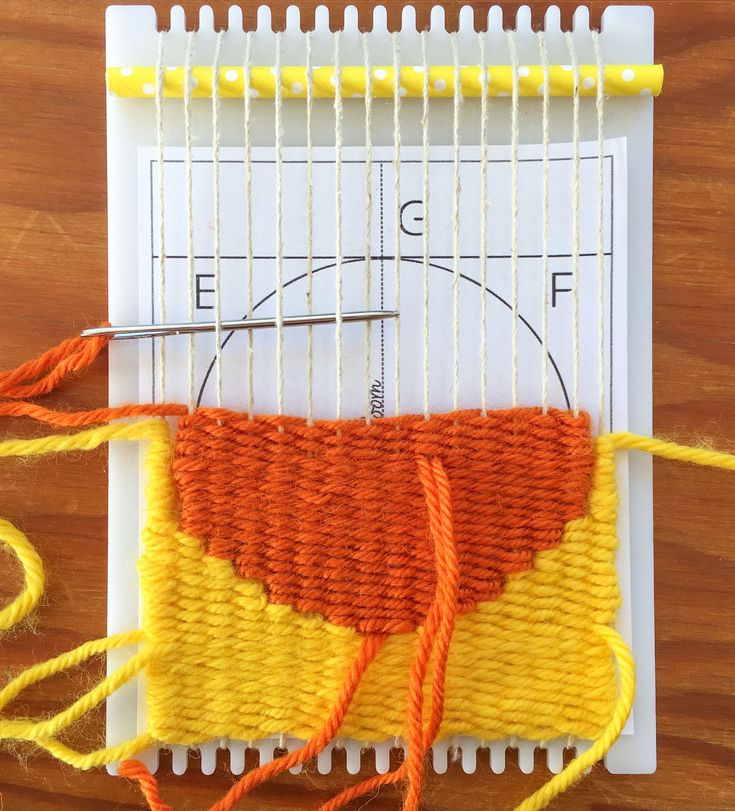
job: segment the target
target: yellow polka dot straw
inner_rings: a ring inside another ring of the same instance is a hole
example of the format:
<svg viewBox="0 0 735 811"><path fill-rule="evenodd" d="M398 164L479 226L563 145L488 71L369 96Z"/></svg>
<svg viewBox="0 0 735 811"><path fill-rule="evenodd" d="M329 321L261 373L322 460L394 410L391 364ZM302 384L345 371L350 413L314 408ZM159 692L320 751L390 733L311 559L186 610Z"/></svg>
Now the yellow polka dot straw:
<svg viewBox="0 0 735 811"><path fill-rule="evenodd" d="M610 96L659 96L663 83L663 65L605 65L603 91ZM461 94L467 98L480 97L484 83L481 73L486 70L488 96L512 96L514 81L513 68L509 65L494 65L484 68L475 65L460 67ZM107 80L109 92L119 97L130 98L154 98L156 86L156 68L151 66L108 67ZM544 68L539 65L520 65L517 74L519 96L525 97L542 97L544 92ZM305 98L307 93L307 72L305 66L287 66L280 69L283 98ZM226 66L219 69L219 93L222 98L242 98L245 92L246 79L243 67ZM570 65L551 65L549 69L549 94L553 97L570 97L574 95L575 73ZM455 94L454 66L431 66L429 70L429 97L451 97ZM341 69L341 95L345 98L364 98L368 79L363 66L346 66ZM274 68L257 66L250 69L249 92L252 97L274 98L276 85L276 74ZM378 66L371 69L372 92L375 97L392 99L395 89L395 75L393 66ZM423 68L419 66L405 66L400 69L400 95L407 97L421 97L423 93ZM312 72L314 98L334 98L336 82L333 66L315 67ZM212 94L212 66L194 66L192 70L192 97L207 98ZM164 97L183 98L186 72L184 67L168 67L165 72ZM597 92L598 71L596 65L580 65L578 69L579 95L595 96Z"/></svg>

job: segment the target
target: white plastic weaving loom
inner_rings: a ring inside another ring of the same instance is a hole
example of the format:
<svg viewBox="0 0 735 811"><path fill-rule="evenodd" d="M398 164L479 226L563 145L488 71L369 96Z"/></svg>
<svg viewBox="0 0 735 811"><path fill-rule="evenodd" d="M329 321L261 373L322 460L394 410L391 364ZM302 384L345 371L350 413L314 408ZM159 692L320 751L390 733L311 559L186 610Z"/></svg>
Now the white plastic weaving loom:
<svg viewBox="0 0 735 811"><path fill-rule="evenodd" d="M172 9L170 31L159 34L153 8L112 6L107 13L107 66L131 91L108 94L109 246L109 320L118 325L286 316L311 311L337 313L338 326L184 336L110 346L110 404L162 400L330 418L525 404L584 409L607 430L651 431L651 239L652 105L650 96L602 97L579 66L652 65L654 16L648 7L609 7L596 39L585 8L575 11L573 32L561 32L557 7L549 7L540 38L526 6L510 21L496 5L480 20L465 6L455 35L446 32L442 7L432 9L430 30L417 33L414 8L404 7L401 32L388 32L384 8L375 8L372 31L361 36L355 8L346 8L342 32L333 34L325 7L318 8L313 32L301 32L298 8L289 8L284 33L273 33L268 7L259 7L256 31L244 33L240 8L231 8L226 32L215 32L211 8L188 22L181 7ZM605 761L612 772L645 773L655 769L654 666L650 460L633 457L621 472L619 576L624 599L618 625L635 653L639 684L633 716ZM138 626L136 558L141 514L138 451L116 445L110 448L109 567L109 634ZM450 749L460 752L464 770L475 771L479 746L489 747L492 771L503 772L507 746L518 747L521 770L533 770L535 741L459 738L436 743L432 765L442 773ZM144 709L145 683L139 680L108 699L107 732L109 745L135 735ZM286 736L283 740L201 742L201 769L213 772L217 747L229 748L232 772L242 772L246 747L256 747L264 763L281 744L293 750L301 743ZM318 98L315 76L327 65L335 88L354 66L388 86L355 98ZM578 91L576 98L551 97L551 80L541 82L536 98L521 98L521 80L546 65L567 71ZM343 312L395 308L401 316L372 325L340 323ZM274 99L242 91L257 68L272 68ZM166 98L155 82L168 70L192 90L190 98ZM550 770L560 770L565 745L585 749L586 741L544 741ZM415 70L422 91L417 98L396 80L397 67ZM503 67L511 78L510 91L492 89L486 65ZM186 76L219 76L223 81L204 96ZM360 768L361 744L342 739L351 773ZM465 92L466 66L475 66L484 100ZM392 740L374 744L377 771L387 771ZM173 771L187 770L187 749L173 746ZM305 66L305 81L278 81L293 66ZM145 81L133 92L137 68L153 69L154 83ZM320 772L331 768L331 746L318 757ZM120 666L121 654L111 652L108 668ZM449 66L450 74L426 72L431 66ZM148 752L145 761L155 768L158 752Z"/></svg>

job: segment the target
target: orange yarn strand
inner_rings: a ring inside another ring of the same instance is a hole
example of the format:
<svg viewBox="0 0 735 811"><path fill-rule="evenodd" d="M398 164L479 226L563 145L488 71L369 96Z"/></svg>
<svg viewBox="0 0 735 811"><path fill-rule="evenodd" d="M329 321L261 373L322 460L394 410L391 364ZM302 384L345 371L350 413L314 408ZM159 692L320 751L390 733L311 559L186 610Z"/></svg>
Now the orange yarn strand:
<svg viewBox="0 0 735 811"><path fill-rule="evenodd" d="M431 471L425 459L418 460L422 484L427 494L427 504L432 536L439 539L435 544L436 567L438 571L436 609L439 623L434 646L434 666L432 680L432 720L426 731L427 747L432 744L438 733L443 715L444 703L444 688L449 647L456 622L456 607L461 579L456 546L454 539L451 491L447 475L440 460L435 458L431 462Z"/></svg>
<svg viewBox="0 0 735 811"><path fill-rule="evenodd" d="M437 583L433 602L425 622L410 675L407 725L409 752L402 765L394 772L370 778L344 791L320 807L319 811L336 811L352 801L385 785L396 783L405 777L409 784L403 807L404 811L418 811L424 773L425 755L437 735L442 720L446 669L449 647L457 616L459 585L459 569L452 520L451 493L447 476L440 460L420 457L418 461L420 479L424 490L429 516L429 525L434 542ZM432 709L428 727L423 728L423 688L432 651L434 655L432 686Z"/></svg>
<svg viewBox="0 0 735 811"><path fill-rule="evenodd" d="M0 402L0 416L29 417L38 421L58 426L73 427L89 426L109 422L116 419L145 416L150 417L179 417L188 414L188 409L185 405L173 404L129 404L77 412L64 412L56 411L34 403L20 402Z"/></svg>
<svg viewBox="0 0 735 811"><path fill-rule="evenodd" d="M318 811L336 811L347 805L354 800L364 796L364 795L373 793L384 786L397 783L405 777L407 760L398 769L393 772L381 775L377 775L362 782L343 791L329 801L319 806Z"/></svg>
<svg viewBox="0 0 735 811"><path fill-rule="evenodd" d="M55 388L70 374L81 371L92 364L109 342L109 336L98 336L87 338L76 336L67 339L33 359L22 364L14 370L0 373L0 396L12 399L21 399L47 393Z"/></svg>
<svg viewBox="0 0 735 811"><path fill-rule="evenodd" d="M125 761L121 764L118 770L118 775L130 779L136 780L146 800L151 811L174 811L171 807L163 802L160 796L156 779L142 762L138 760L133 759Z"/></svg>
<svg viewBox="0 0 735 811"><path fill-rule="evenodd" d="M437 736L443 715L445 679L449 649L456 622L460 578L456 546L454 542L451 494L448 478L440 460L434 457L429 464L425 458L418 458L421 481L425 491L431 531L435 544L435 557L437 572L437 585L433 621L437 624L424 666L421 683L417 687L417 692L423 699L423 688L429 656L433 649L434 663L432 679L432 711L428 728L423 729L422 702L417 704L407 761L408 790L404 803L404 811L418 811L423 780L426 753Z"/></svg>

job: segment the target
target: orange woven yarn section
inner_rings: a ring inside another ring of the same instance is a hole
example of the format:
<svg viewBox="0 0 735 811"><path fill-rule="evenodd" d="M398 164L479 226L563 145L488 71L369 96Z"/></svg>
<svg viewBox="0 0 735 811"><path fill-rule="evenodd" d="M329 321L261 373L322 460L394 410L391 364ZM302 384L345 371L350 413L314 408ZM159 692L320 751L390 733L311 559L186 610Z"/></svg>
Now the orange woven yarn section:
<svg viewBox="0 0 735 811"><path fill-rule="evenodd" d="M369 634L410 632L424 621L435 591L434 560L426 504L416 470L417 456L441 459L452 488L455 533L460 567L459 611L469 611L478 602L496 599L502 592L506 575L532 568L534 552L557 546L566 523L585 514L594 457L588 415L563 411L520 408L493 412L462 411L425 418L419 415L384 418L368 424L363 420L320 421L310 426L301 418L249 415L217 409L203 409L181 419L176 441L174 475L180 493L182 530L204 539L208 554L232 560L239 575L263 582L272 602L323 615L331 621Z"/></svg>

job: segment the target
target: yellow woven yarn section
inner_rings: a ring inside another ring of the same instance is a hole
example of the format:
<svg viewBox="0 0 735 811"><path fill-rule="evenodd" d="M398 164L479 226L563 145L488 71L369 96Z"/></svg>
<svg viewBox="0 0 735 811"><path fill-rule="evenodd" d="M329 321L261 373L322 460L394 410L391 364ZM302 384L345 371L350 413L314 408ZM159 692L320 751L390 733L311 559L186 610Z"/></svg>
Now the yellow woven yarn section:
<svg viewBox="0 0 735 811"><path fill-rule="evenodd" d="M170 442L155 442L148 456L148 523L144 533L145 552L140 562L145 632L156 653L146 670L149 732L155 739L172 744L196 744L222 736L250 740L285 731L307 739L324 722L360 641L356 632L269 602L260 583L239 578L230 563L204 554L201 540L178 531L175 488L170 474ZM459 618L451 649L447 675L445 715L441 735L464 733L486 740L515 735L541 740L568 735L597 738L612 716L616 695L614 663L607 644L592 628L613 623L620 600L614 563L616 504L614 449L609 438L597 439L597 462L588 515L567 525L559 548L536 554L534 570L509 577L503 596ZM415 633L390 637L364 679L340 734L371 742L402 734L408 675L416 641Z"/></svg>

